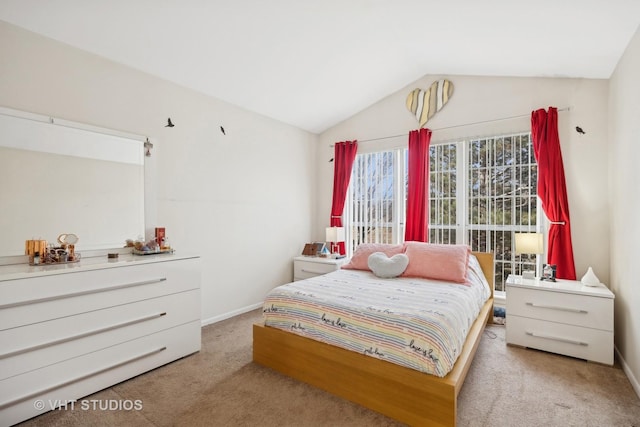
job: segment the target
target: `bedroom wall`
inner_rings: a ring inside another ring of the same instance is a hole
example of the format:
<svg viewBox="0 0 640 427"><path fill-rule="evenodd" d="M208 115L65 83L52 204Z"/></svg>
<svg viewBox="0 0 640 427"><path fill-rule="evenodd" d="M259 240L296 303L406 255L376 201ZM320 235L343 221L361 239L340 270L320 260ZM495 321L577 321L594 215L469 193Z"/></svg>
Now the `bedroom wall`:
<svg viewBox="0 0 640 427"><path fill-rule="evenodd" d="M205 322L215 321L259 305L269 289L292 279L292 257L300 253L303 243L310 239L314 212L315 144L317 136L99 57L43 37L0 21L0 105L8 107L148 136L154 141L153 156L146 158L146 229L164 225L172 246L182 253L199 253L202 257L202 316ZM176 127L165 128L167 117L171 117ZM224 125L227 135L221 135L219 125ZM96 219L96 227L108 219Z"/></svg>
<svg viewBox="0 0 640 427"><path fill-rule="evenodd" d="M615 295L615 337L616 345L623 362L623 366L637 393L640 397L640 310L640 276L636 270L640 256L640 226L638 220L640 209L640 180L638 172L638 159L640 159L640 146L637 141L640 134L640 82L637 78L640 74L640 27L626 50L610 80L609 142L608 146L610 179L609 192L610 196L611 240L611 288Z"/></svg>
<svg viewBox="0 0 640 427"><path fill-rule="evenodd" d="M427 127L433 130L432 143L463 137L489 135L530 130L530 114L532 110L554 106L558 108L570 107L569 111L559 112L559 132L564 163L572 226L572 238L577 276L581 277L591 265L602 282L609 282L609 226L607 165L601 161L607 157L607 106L608 80L549 78L519 78L428 75L410 84L320 135L318 153L318 221L315 226L315 238L320 239L329 221L333 180L333 163L327 163L333 156L332 144L337 141L356 139L360 141L395 135L403 136L377 141L359 143L359 150L372 150L385 146L406 146L408 131L419 128L417 121L405 106L406 95L415 88L427 88L436 80L446 78L454 83L454 92L449 102L429 122ZM581 126L587 134L578 134L575 130L576 125ZM517 119L494 121L492 120L523 115ZM467 124L492 121L475 125Z"/></svg>

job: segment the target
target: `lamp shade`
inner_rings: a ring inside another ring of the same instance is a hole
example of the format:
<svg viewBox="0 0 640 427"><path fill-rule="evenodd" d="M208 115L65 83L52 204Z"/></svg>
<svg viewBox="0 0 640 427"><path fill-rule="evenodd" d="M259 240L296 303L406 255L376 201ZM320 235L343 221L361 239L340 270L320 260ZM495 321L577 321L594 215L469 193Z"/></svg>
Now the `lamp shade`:
<svg viewBox="0 0 640 427"><path fill-rule="evenodd" d="M329 242L344 242L345 240L345 231L344 227L327 227L326 230L326 241Z"/></svg>
<svg viewBox="0 0 640 427"><path fill-rule="evenodd" d="M543 254L543 237L542 233L515 233L515 254Z"/></svg>

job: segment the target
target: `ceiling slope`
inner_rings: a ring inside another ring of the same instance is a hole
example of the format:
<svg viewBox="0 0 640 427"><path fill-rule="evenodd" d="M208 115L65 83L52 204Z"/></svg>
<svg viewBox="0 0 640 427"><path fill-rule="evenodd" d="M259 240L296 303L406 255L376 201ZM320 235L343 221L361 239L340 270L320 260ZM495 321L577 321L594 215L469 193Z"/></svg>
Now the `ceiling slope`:
<svg viewBox="0 0 640 427"><path fill-rule="evenodd" d="M113 0L106 2L79 0L1 0L0 19L26 29L146 72L313 133L320 133L426 74L609 78L640 22L640 0L539 0L535 2L514 0L325 0L316 2L296 0L236 0L232 1L176 0Z"/></svg>

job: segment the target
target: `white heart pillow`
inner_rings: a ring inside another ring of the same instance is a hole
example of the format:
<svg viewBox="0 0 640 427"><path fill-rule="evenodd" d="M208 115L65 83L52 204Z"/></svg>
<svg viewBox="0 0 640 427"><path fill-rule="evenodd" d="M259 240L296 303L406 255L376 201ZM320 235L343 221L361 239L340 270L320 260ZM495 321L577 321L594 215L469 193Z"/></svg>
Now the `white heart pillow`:
<svg viewBox="0 0 640 427"><path fill-rule="evenodd" d="M377 277L384 278L392 278L401 275L407 267L410 259L404 254L396 254L389 258L387 255L381 252L375 252L368 257L368 265L371 270Z"/></svg>

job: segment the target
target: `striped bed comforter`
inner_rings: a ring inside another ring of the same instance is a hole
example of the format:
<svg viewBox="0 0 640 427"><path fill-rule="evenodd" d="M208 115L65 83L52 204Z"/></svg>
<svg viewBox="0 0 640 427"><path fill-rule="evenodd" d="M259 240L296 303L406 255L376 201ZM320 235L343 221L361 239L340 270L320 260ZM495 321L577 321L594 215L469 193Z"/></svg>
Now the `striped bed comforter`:
<svg viewBox="0 0 640 427"><path fill-rule="evenodd" d="M440 377L444 377L452 368L460 353L468 332L484 303L490 297L490 291L476 258L471 256L466 285L416 278L400 278L386 279L378 278L371 271L349 270L340 270L324 275L283 285L272 290L266 298L263 309L265 325L283 330Z"/></svg>

